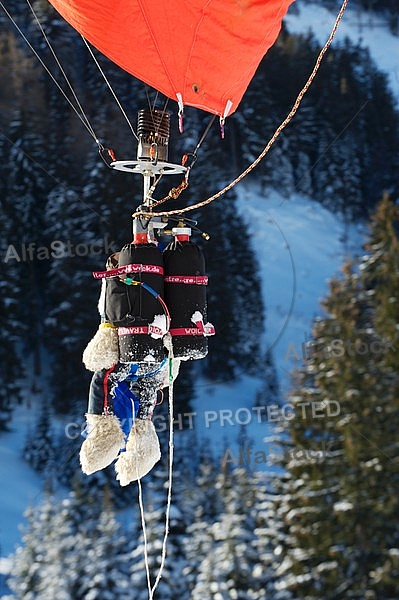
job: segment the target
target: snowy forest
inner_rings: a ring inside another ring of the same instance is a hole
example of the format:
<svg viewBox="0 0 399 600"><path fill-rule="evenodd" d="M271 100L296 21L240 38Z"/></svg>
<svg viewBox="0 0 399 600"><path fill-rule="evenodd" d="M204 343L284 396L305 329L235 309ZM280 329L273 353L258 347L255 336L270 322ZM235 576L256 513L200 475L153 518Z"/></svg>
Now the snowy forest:
<svg viewBox="0 0 399 600"><path fill-rule="evenodd" d="M205 253L209 278L208 312L218 334L209 341L209 354L203 361L183 365L174 394L176 414L191 412L199 379L215 386L222 380L234 385L245 374L261 378L262 403L292 406L298 418L278 418L261 446L245 424L237 431L238 456L226 440L220 453L192 427L177 432L171 522L165 567L156 597L186 600L396 600L399 587L398 429L399 425L398 321L399 277L399 115L396 97L365 46L347 39L332 45L294 120L251 176L266 202L272 189L287 199L298 193L339 218L345 229L356 223L368 230L360 256L342 262L340 276L333 273L301 362L292 377L288 398L282 394L272 351L265 351L259 329L268 335L268 307L262 291L258 256L244 234L248 227L245 212L237 210L237 189L193 215L211 240L198 240ZM82 351L98 326L98 285L90 273L103 268L108 255L131 240L131 212L141 201L139 181L110 170L61 93L0 7L0 128L1 310L4 315L0 351L0 454L25 402L33 402L33 419L23 437L22 459L43 483L38 501L27 507L23 539L9 560L7 576L0 575L0 597L6 600L112 600L122 597L146 600L148 593L142 545L147 544L152 574L159 567L165 515L168 446L167 431L159 431L163 460L143 481L148 538L145 542L137 504L137 486L120 487L111 468L86 477L79 468L80 437L61 434L65 422L80 423L85 412L90 375L82 363ZM206 198L225 185L256 158L288 112L313 67L321 45L310 31L295 35L284 25L279 38L261 63L236 113L227 120L224 140L215 122L201 147L187 190L173 207ZM136 152L131 134L95 63L74 31L65 25L46 1L37 0L32 4L102 144L124 158ZM139 109L155 100L155 92L99 56L96 57L133 121ZM66 85L26 2L8 0L6 7L68 95ZM209 115L186 107L184 137L173 129L169 159L178 163L185 152L192 152L209 122ZM399 6L395 0L358 0L351 3L362 14L379 20L390 35L399 36ZM319 5L335 14L341 2L324 0ZM77 252L79 247L101 246L101 254ZM167 421L166 401L156 410ZM294 14L306 0L298 0L289 10ZM246 404L257 407L259 393ZM60 257L50 253L61 247Z"/></svg>

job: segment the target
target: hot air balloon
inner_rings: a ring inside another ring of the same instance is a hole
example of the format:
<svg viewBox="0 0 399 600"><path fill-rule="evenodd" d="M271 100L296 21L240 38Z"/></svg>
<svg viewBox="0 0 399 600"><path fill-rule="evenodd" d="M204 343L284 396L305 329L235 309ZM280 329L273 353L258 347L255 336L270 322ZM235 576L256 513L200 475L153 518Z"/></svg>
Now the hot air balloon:
<svg viewBox="0 0 399 600"><path fill-rule="evenodd" d="M125 70L170 98L178 101L181 107L187 104L224 117L235 111L260 61L275 41L280 30L282 21L292 0L146 0L59 0L49 0L61 15L99 51Z"/></svg>

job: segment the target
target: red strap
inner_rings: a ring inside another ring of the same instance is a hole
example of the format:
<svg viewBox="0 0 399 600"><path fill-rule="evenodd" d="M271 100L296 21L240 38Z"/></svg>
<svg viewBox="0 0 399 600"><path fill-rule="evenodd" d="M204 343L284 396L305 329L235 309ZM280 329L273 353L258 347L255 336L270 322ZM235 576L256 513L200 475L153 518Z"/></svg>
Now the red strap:
<svg viewBox="0 0 399 600"><path fill-rule="evenodd" d="M172 329L168 330L172 337L177 336L193 336L202 335L209 336L215 334L215 330L213 325L207 325L203 327L203 330L195 327L177 328Z"/></svg>
<svg viewBox="0 0 399 600"><path fill-rule="evenodd" d="M161 328L153 324L148 325L150 326L125 327L118 327L118 335L121 336L127 335L148 334L155 334L161 336L165 335L165 331Z"/></svg>
<svg viewBox="0 0 399 600"><path fill-rule="evenodd" d="M136 326L134 327L118 327L118 335L121 336L127 335L144 334L148 334L149 330L148 326Z"/></svg>
<svg viewBox="0 0 399 600"><path fill-rule="evenodd" d="M178 275L167 275L164 279L165 283L189 284L204 285L208 285L208 277L206 276L179 275Z"/></svg>
<svg viewBox="0 0 399 600"><path fill-rule="evenodd" d="M156 274L163 275L164 271L162 266L155 265L133 264L129 264L124 266L113 269L110 269L106 271L101 271L93 272L93 277L96 279L102 279L111 277L115 277L120 275L132 273L151 273Z"/></svg>
<svg viewBox="0 0 399 600"><path fill-rule="evenodd" d="M104 400L103 403L103 410L105 414L108 414L108 384L109 378L114 369L116 365L114 365L109 369L107 370L104 376L103 383Z"/></svg>

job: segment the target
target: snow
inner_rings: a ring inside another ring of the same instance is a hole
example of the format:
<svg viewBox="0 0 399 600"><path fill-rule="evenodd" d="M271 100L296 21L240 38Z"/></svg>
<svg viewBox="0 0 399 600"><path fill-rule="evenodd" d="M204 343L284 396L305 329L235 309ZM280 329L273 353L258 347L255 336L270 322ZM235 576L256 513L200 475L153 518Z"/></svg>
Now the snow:
<svg viewBox="0 0 399 600"><path fill-rule="evenodd" d="M239 208L249 225L249 237L258 257L267 313L263 347L272 350L283 386L287 388L290 382L289 370L294 366L286 357L288 345L293 343L301 356L301 344L311 333L311 323L314 315L320 312L318 301L327 291L327 279L338 271L346 250L342 237L343 227L340 219L310 200L296 194L286 201L276 192L270 192L269 197L262 197L255 182L239 187ZM238 464L250 468L271 468L271 457L266 439L273 431L275 423L266 421L268 398L261 399L260 407L254 408L254 399L262 383L261 378L242 375L237 383L224 382L212 384L204 380L197 384L193 412L188 422L201 440L210 440L215 454L223 454L228 447ZM28 505L39 500L44 481L20 458L27 430L34 425L36 412L25 405L16 410L11 432L0 434L0 477L2 482L1 499L0 542L2 556L8 556L20 541L19 525L23 519L22 515ZM240 434L244 426L247 431L248 441L243 449L252 448L252 453L239 454ZM362 233L354 227L351 236L351 250L359 248ZM255 463L255 452L265 452L267 463ZM177 430L179 427L179 415L175 415Z"/></svg>
<svg viewBox="0 0 399 600"><path fill-rule="evenodd" d="M293 344L301 357L301 343L310 337L313 317L320 313L319 300L328 291L327 281L333 274L337 273L348 248L343 241L344 226L340 220L318 204L296 194L287 200L272 190L267 197L262 196L256 184L250 182L240 187L238 206L248 223L249 237L258 258L266 308L266 330L264 336L264 348L273 352L283 389L288 388L290 383L289 372L295 364L286 357L289 344ZM273 431L275 424L266 420L268 399L264 398L255 410L254 399L262 383L261 378L242 376L237 383L222 382L217 384L201 381L197 384L193 412L189 421L201 441L209 440L215 453L222 456L228 448L237 465L253 469L272 468L272 455L266 441ZM20 541L19 525L23 520L23 513L28 505L40 501L44 481L20 458L27 428L32 427L36 417L34 410L22 405L16 412L12 432L0 434L0 479L2 483L1 497L0 544L2 555L8 556ZM353 227L349 235L351 252L360 249L361 229ZM240 432L246 427L248 439L240 455ZM255 463L255 452L265 454L267 462Z"/></svg>
<svg viewBox="0 0 399 600"><path fill-rule="evenodd" d="M336 512L344 512L353 510L354 507L353 504L347 501L342 501L334 504L333 509Z"/></svg>
<svg viewBox="0 0 399 600"><path fill-rule="evenodd" d="M380 71L386 73L392 93L399 103L399 37L390 33L386 25L379 16L366 12L358 7L351 6L349 2L334 38L333 45L341 43L348 37L354 44L358 43L363 47L367 47L373 60ZM330 34L337 15L320 6L315 2L307 2L303 0L297 0L284 19L285 24L291 33L306 33L311 31L320 45L324 45Z"/></svg>
<svg viewBox="0 0 399 600"><path fill-rule="evenodd" d="M16 409L14 418L10 426L11 431L0 434L0 479L1 483L0 500L0 550L3 557L14 551L16 544L20 542L20 534L19 527L23 519L23 514L27 507L40 501L40 496L43 489L43 479L30 468L21 456L26 434L28 427L33 426L36 416L34 410L24 405Z"/></svg>
<svg viewBox="0 0 399 600"><path fill-rule="evenodd" d="M302 358L302 343L306 343L311 336L311 325L315 316L321 313L319 302L328 293L328 281L334 274L338 274L345 256L357 254L362 242L362 227L352 225L347 232L341 219L319 205L298 194L293 194L288 200L272 190L267 198L263 196L253 184L241 186L238 208L250 225L251 241L259 261L266 308L265 350L272 350L284 388L289 382L288 372L292 367L292 353L288 350L295 348L298 356ZM349 242L345 241L347 235Z"/></svg>
<svg viewBox="0 0 399 600"><path fill-rule="evenodd" d="M273 190L265 197L254 182L249 181L238 187L239 197L238 206L248 225L248 237L258 257L266 309L266 328L263 341L265 351L272 350L283 392L290 386L290 371L299 362L287 357L287 350L292 343L302 357L301 344L310 338L313 318L321 312L319 301L328 292L328 279L338 273L345 255L360 252L363 232L359 226L346 230L341 220L319 205L298 194L286 199ZM253 452L265 450L265 439L273 430L273 424L264 420L254 408L254 399L261 386L261 379L242 375L237 383L222 382L212 385L203 380L197 385L191 421L201 444L210 439L213 449L219 452L229 446L238 460L238 439L243 426L247 428L248 446L253 446ZM27 506L41 501L43 481L24 461L21 456L27 430L35 421L35 411L25 404L16 409L11 432L0 433L0 480L2 484L0 495L0 581L9 568L8 555L14 551L21 538L20 527ZM391 35L385 27L381 27L378 17L366 15L349 6L345 13L334 43L342 42L346 36L367 46L379 68L387 73L393 93L399 99L399 38ZM334 21L334 14L316 4L298 0L284 21L292 33L302 33L311 29L321 45L326 41ZM341 501L333 508L338 511L350 510L352 506ZM253 455L247 454L246 460L253 459ZM266 398L260 403L266 407Z"/></svg>

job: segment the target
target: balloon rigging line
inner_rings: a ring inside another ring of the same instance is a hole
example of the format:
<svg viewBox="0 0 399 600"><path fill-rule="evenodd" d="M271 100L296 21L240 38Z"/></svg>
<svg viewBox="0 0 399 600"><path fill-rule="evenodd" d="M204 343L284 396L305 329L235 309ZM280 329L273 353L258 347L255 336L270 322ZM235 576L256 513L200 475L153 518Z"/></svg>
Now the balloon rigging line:
<svg viewBox="0 0 399 600"><path fill-rule="evenodd" d="M173 188L169 191L168 195L158 200L154 200L151 206L152 209L164 203L170 199L177 199L181 192L188 187L188 179L191 169L194 165L198 157L197 155L201 145L204 141L210 130L215 120L217 115L213 114L206 128L198 142L193 152L185 154L183 158L187 159L191 156L191 164L187 168L185 177L178 187ZM152 191L159 181L161 175L156 182L152 187ZM140 213L136 213L137 215Z"/></svg>
<svg viewBox="0 0 399 600"><path fill-rule="evenodd" d="M99 147L102 148L102 145L91 124L65 71L42 26L34 9L29 0L25 0L30 9L41 32L46 43L52 54L54 59L70 90L77 105L78 109L76 107L55 78L40 56L18 25L1 0L0 5L7 16L30 49L57 87ZM134 137L138 140L138 137L127 115L108 80L93 53L85 38L81 36L90 53L92 58L111 92Z"/></svg>
<svg viewBox="0 0 399 600"><path fill-rule="evenodd" d="M143 497L141 480L138 478L138 499L143 536L143 551L149 600L153 600L154 594L162 576L166 561L166 553L167 543L170 527L170 514L172 493L173 471L174 449L174 436L173 387L172 355L170 350L168 365L169 373L169 432L169 457L168 480L167 484L168 488L167 501L165 515L165 524L164 535L162 544L161 561L156 578L152 587L151 587L147 529L145 517Z"/></svg>
<svg viewBox="0 0 399 600"><path fill-rule="evenodd" d="M48 47L52 54L54 59L70 90L82 115L86 122L89 130L93 138L97 141L97 137L82 106L76 93L60 61L47 36L43 27L40 22L36 13L30 1L31 0L26 0L26 1L39 28Z"/></svg>
<svg viewBox="0 0 399 600"><path fill-rule="evenodd" d="M197 157L197 153L199 149L209 132L216 118L216 114L214 114L211 118L206 128L197 144L195 149L193 153L192 153L194 157Z"/></svg>
<svg viewBox="0 0 399 600"><path fill-rule="evenodd" d="M148 85L146 85L145 88L147 100L149 106L151 110L154 110L158 99L159 94L158 90L156 90L155 99L154 97L154 101L152 104L151 102L149 94L149 89L150 89Z"/></svg>
<svg viewBox="0 0 399 600"><path fill-rule="evenodd" d="M84 126L98 145L99 141L94 131L89 122L87 116L78 102L82 115L62 88L42 59L27 38L1 0L0 1L0 5L3 10L25 42L31 51L39 61L42 66L55 84Z"/></svg>
<svg viewBox="0 0 399 600"><path fill-rule="evenodd" d="M138 137L131 123L117 96L105 74L94 54L90 46L85 38L81 36L83 41L88 49L90 54L98 69L109 89L117 104L117 105L126 121L132 133L136 140L138 140Z"/></svg>
<svg viewBox="0 0 399 600"><path fill-rule="evenodd" d="M273 135L265 147L256 159L237 177L222 189L205 200L184 208L167 211L156 212L156 215L163 216L167 216L184 213L201 208L209 204L231 190L234 186L240 182L258 165L268 152L281 133L294 117L299 107L304 96L313 82L322 61L335 36L339 24L347 6L348 0L343 0L342 4L328 39L321 50L318 56L312 71L309 76L305 84L299 93L288 115L278 127ZM151 216L155 213L147 212L140 212L141 215Z"/></svg>
<svg viewBox="0 0 399 600"><path fill-rule="evenodd" d="M140 511L141 523L143 535L144 553L144 558L146 574L147 586L149 593L149 600L152 600L151 584L150 577L150 573L148 557L148 544L147 531L145 517L141 479L138 479L138 499Z"/></svg>
<svg viewBox="0 0 399 600"><path fill-rule="evenodd" d="M151 593L150 600L157 587L162 575L166 560L166 549L170 523L170 514L172 493L173 471L174 447L174 435L173 390L173 376L172 353L170 347L169 354L168 368L169 370L169 396L168 400L169 410L169 459L168 482L168 487L167 502L165 516L165 526L161 557L161 562L156 579L152 588Z"/></svg>

